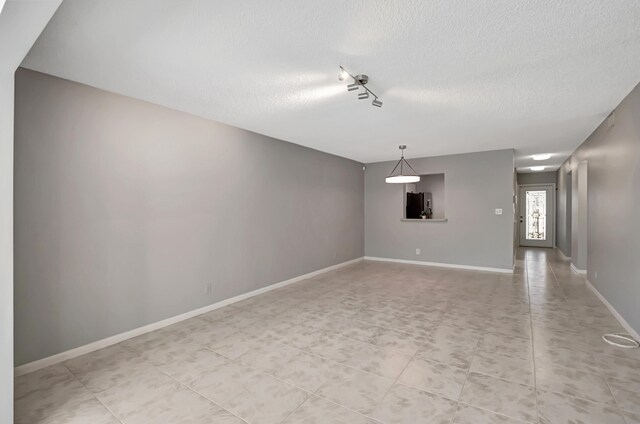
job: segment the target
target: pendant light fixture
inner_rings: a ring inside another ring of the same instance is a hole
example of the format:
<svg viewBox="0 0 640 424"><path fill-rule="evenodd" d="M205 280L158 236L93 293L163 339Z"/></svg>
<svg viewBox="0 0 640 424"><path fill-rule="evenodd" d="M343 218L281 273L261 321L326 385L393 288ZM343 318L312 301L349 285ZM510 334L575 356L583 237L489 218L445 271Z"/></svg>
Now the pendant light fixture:
<svg viewBox="0 0 640 424"><path fill-rule="evenodd" d="M400 145L399 148L401 151L401 158L391 172L388 177L385 178L386 183L412 183L420 181L420 177L407 161L404 157L403 151L406 149L406 145ZM407 168L413 172L405 174L404 166L406 163ZM399 174L394 175L394 174L399 167Z"/></svg>

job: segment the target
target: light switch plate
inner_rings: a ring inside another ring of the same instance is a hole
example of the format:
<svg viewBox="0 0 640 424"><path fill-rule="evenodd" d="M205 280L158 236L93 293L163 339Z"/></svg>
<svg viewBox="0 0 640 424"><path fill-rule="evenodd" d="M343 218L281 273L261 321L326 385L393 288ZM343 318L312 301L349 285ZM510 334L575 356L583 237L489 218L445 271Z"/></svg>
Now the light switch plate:
<svg viewBox="0 0 640 424"><path fill-rule="evenodd" d="M495 209L495 215L502 215L503 213L503 209L499 208L500 209Z"/></svg>

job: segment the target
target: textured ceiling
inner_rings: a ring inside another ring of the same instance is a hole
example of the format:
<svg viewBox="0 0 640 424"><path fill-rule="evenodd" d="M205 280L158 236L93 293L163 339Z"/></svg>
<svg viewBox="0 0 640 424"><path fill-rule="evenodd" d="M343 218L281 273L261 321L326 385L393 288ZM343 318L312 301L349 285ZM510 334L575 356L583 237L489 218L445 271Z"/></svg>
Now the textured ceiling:
<svg viewBox="0 0 640 424"><path fill-rule="evenodd" d="M407 157L415 157L509 148L515 148L517 166L533 165L528 156L535 153L556 153L545 165L556 167L580 144L640 80L640 1L564 0L501 1L453 0L280 1L140 0L65 0L23 63L25 67L199 115L281 139L364 162L397 159L397 144L408 144ZM336 78L340 63L353 73L368 73L371 87L385 104L380 108L371 107L370 101L359 100Z"/></svg>

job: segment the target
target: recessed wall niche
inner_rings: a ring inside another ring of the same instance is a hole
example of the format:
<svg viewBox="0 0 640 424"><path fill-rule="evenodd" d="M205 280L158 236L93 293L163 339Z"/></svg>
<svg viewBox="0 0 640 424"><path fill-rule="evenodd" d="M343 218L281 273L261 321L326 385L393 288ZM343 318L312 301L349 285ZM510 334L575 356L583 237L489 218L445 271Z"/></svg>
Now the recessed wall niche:
<svg viewBox="0 0 640 424"><path fill-rule="evenodd" d="M404 207L404 219L427 220L435 219L440 220L445 219L445 176L443 172L438 174L428 174L420 175L420 181L416 183L405 184Z"/></svg>

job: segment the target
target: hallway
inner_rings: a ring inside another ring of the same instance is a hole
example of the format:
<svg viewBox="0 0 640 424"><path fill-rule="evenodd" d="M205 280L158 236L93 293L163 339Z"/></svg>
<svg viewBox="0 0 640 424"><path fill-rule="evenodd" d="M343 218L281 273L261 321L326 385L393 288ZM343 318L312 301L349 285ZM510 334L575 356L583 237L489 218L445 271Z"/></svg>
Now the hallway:
<svg viewBox="0 0 640 424"><path fill-rule="evenodd" d="M251 423L363 423L512 424L523 423L639 424L640 416L640 351L613 348L599 339L604 332L624 331L608 310L553 249L520 248L514 275L367 261L270 292L16 379L16 423Z"/></svg>

